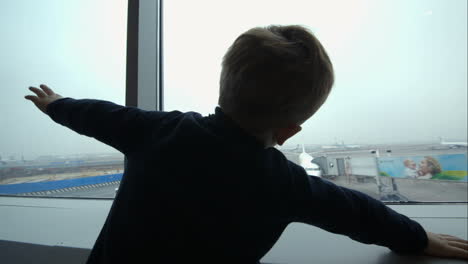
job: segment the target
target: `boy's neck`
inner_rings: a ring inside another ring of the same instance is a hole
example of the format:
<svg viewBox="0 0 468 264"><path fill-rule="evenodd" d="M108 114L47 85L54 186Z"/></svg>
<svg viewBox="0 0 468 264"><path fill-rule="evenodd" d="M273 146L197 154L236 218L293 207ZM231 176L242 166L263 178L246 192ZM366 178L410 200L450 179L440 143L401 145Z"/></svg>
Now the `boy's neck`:
<svg viewBox="0 0 468 264"><path fill-rule="evenodd" d="M273 147L277 145L276 141L274 138L273 133L272 131L260 132L255 132L242 124L243 123L238 120L233 116L223 111L224 115L228 117L237 125L243 130L250 135L254 137L261 143L262 143L265 148Z"/></svg>
<svg viewBox="0 0 468 264"><path fill-rule="evenodd" d="M262 142L265 148L273 147L277 145L276 141L274 139L272 131L271 133L270 131L259 134L251 133L246 130L248 133L256 138L261 142Z"/></svg>

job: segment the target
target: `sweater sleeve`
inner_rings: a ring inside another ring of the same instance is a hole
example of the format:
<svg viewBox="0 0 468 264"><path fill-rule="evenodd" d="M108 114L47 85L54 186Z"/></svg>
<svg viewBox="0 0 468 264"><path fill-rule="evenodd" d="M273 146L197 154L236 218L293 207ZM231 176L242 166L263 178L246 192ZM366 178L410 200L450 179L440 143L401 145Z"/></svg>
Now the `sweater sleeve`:
<svg viewBox="0 0 468 264"><path fill-rule="evenodd" d="M169 114L165 112L146 111L133 107L126 107L106 101L89 99L84 99L78 100L70 98L62 98L51 103L47 106L46 113L56 122L67 127L80 134L92 137L102 142L115 148L125 154L141 146L154 128L158 124Z"/></svg>
<svg viewBox="0 0 468 264"><path fill-rule="evenodd" d="M363 243L384 246L399 254L420 254L427 246L428 240L426 232L420 224L393 210L381 202L361 192L336 185L330 181L307 175L303 168L290 162L290 169L293 176L293 188L294 192L295 216L297 221L313 225L333 233L345 235L356 241Z"/></svg>

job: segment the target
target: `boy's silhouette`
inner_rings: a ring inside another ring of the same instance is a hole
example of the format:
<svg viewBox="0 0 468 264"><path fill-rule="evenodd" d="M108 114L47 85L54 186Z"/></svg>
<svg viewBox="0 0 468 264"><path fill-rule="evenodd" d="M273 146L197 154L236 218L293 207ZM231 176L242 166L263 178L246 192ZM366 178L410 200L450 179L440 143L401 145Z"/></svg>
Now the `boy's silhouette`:
<svg viewBox="0 0 468 264"><path fill-rule="evenodd" d="M301 124L311 117L326 100L334 81L332 65L322 45L309 31L300 26L272 26L265 28L253 28L237 38L223 59L219 103L214 115L204 117L197 113L145 111L132 107L125 107L99 100L62 98L45 85L30 88L37 96L25 96L55 121L81 134L93 137L117 149L126 155L127 163L120 187L108 216L87 263L135 263L143 259L156 263L256 263L270 250L289 223L300 222L314 225L333 233L342 234L363 243L382 245L402 254L415 254L424 253L438 256L467 257L467 241L454 237L426 232L421 225L363 193L338 186L324 179L308 176L303 168L287 160L284 155L273 147L284 142L301 130ZM184 150L186 159L180 164L179 151Z"/></svg>

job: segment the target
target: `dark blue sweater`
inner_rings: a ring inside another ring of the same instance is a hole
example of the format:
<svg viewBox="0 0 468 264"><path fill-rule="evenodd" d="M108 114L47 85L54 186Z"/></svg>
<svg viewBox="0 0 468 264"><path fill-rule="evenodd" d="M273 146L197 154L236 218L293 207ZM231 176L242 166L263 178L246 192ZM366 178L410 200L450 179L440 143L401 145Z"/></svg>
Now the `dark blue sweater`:
<svg viewBox="0 0 468 264"><path fill-rule="evenodd" d="M138 263L138 259L146 259L153 263L207 263L256 263L270 250L286 227L293 222L307 223L337 234L342 234L362 243L382 245L402 254L419 253L427 246L427 237L423 228L416 222L394 211L382 203L361 192L338 186L324 179L308 176L303 168L287 160L283 154L274 148L265 148L253 137L245 132L217 107L215 114L205 117L195 113L144 111L137 108L120 106L109 102L89 99L79 100L63 98L48 105L47 112L53 120L81 134L92 137L115 148L125 154L127 163L120 187L108 216L91 253L87 263Z"/></svg>

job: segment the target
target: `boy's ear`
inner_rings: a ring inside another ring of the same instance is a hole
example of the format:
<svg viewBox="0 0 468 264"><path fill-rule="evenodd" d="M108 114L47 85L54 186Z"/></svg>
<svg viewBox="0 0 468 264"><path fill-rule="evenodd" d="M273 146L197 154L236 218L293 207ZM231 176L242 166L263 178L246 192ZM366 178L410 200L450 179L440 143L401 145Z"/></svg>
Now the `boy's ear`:
<svg viewBox="0 0 468 264"><path fill-rule="evenodd" d="M303 129L300 126L296 124L292 124L288 126L283 128L278 128L275 133L275 136L277 144L282 145L283 145L285 141L293 136Z"/></svg>

